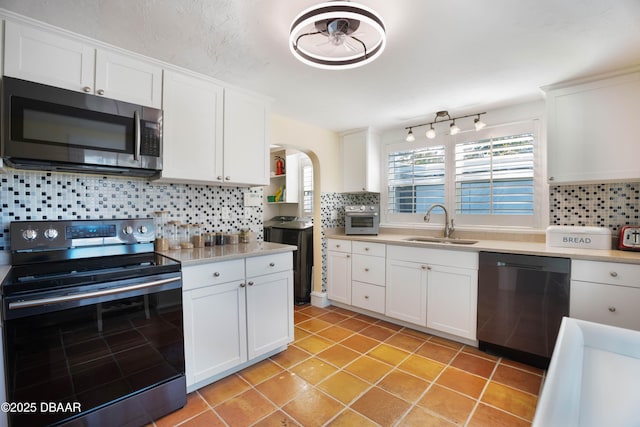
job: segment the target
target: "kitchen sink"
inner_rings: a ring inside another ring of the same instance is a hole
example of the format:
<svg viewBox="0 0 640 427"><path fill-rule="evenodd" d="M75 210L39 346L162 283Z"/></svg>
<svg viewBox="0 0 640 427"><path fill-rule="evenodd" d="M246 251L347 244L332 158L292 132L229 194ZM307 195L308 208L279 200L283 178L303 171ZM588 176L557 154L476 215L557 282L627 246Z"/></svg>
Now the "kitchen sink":
<svg viewBox="0 0 640 427"><path fill-rule="evenodd" d="M476 240L472 240L453 238L423 237L412 237L405 239L406 241L422 243L437 243L459 245L472 245L479 242Z"/></svg>

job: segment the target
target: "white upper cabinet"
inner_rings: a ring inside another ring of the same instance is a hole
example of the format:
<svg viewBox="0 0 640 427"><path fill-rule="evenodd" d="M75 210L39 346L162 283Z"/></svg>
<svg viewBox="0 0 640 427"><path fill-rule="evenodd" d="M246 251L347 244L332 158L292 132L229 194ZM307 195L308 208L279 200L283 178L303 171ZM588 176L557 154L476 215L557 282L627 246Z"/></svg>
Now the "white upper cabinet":
<svg viewBox="0 0 640 427"><path fill-rule="evenodd" d="M60 33L10 21L5 21L5 54L4 75L76 91L88 93L161 109L161 90L162 68L138 58L106 49L100 49L79 39Z"/></svg>
<svg viewBox="0 0 640 427"><path fill-rule="evenodd" d="M162 69L155 65L134 58L130 56L106 50L96 50L95 86L96 94L136 104L160 108L162 101Z"/></svg>
<svg viewBox="0 0 640 427"><path fill-rule="evenodd" d="M163 151L163 168L160 180L175 182L213 183L222 181L223 99L223 88L211 82L186 74L165 70L163 86Z"/></svg>
<svg viewBox="0 0 640 427"><path fill-rule="evenodd" d="M371 128L353 133L344 134L342 138L343 184L343 192L380 192L380 151L379 136Z"/></svg>
<svg viewBox="0 0 640 427"><path fill-rule="evenodd" d="M269 165L268 120L269 105L263 98L234 89L225 89L224 102L224 118L223 179L225 183L238 183L250 185L268 185L270 176Z"/></svg>
<svg viewBox="0 0 640 427"><path fill-rule="evenodd" d="M548 148L548 170L549 182L553 184L570 183L636 180L640 178L640 129L636 124L640 113L640 72L627 74L581 84L550 88L547 92Z"/></svg>

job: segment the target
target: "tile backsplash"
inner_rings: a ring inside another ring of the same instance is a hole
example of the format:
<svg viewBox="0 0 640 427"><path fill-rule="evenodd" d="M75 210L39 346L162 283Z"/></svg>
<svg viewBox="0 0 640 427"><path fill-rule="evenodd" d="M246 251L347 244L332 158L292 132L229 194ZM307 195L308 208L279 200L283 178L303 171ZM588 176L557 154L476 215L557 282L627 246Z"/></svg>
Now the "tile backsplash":
<svg viewBox="0 0 640 427"><path fill-rule="evenodd" d="M8 231L10 222L21 220L96 219L153 217L154 212L161 210L168 211L170 219L188 223L203 223L206 231L235 231L249 227L258 238L262 239L263 206L244 208L244 192L258 192L262 200L262 188L226 187L200 185L155 183L142 178L128 178L17 170L9 169L6 174L0 174L0 250L8 250L10 244ZM222 219L227 212L228 218Z"/></svg>
<svg viewBox="0 0 640 427"><path fill-rule="evenodd" d="M578 185L565 185L551 186L549 190L550 204L550 225L600 226L610 228L615 235L623 225L640 225L640 183L629 183L588 184Z"/></svg>

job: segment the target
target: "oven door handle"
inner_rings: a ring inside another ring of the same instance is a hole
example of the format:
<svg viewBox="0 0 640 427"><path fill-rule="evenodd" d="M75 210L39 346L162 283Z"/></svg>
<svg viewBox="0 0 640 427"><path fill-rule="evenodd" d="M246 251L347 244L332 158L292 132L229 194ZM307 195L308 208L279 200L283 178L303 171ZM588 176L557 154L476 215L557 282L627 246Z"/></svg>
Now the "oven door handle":
<svg viewBox="0 0 640 427"><path fill-rule="evenodd" d="M68 302L97 297L111 295L131 291L154 287L163 285L181 280L181 277L177 277L173 278L163 279L144 283L110 289L56 297L43 298L31 300L12 302L9 303L8 307L10 310L28 308Z"/></svg>

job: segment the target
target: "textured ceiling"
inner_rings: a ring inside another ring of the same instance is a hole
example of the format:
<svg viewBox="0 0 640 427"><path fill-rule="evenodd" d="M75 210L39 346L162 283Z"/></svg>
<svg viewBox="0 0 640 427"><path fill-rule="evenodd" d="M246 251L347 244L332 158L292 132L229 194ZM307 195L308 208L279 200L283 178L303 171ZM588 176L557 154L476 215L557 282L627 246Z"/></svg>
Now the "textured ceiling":
<svg viewBox="0 0 640 427"><path fill-rule="evenodd" d="M541 86L640 64L640 0L358 0L379 13L385 21L388 37L387 49L377 61L360 68L341 71L329 71L310 68L294 59L288 50L288 32L291 21L302 10L321 1L310 0L0 0L0 7L115 45L191 69L270 96L275 99L274 110L290 117L336 131L372 126L379 128L399 127L431 120L435 111L445 109L456 115L542 98Z"/></svg>

